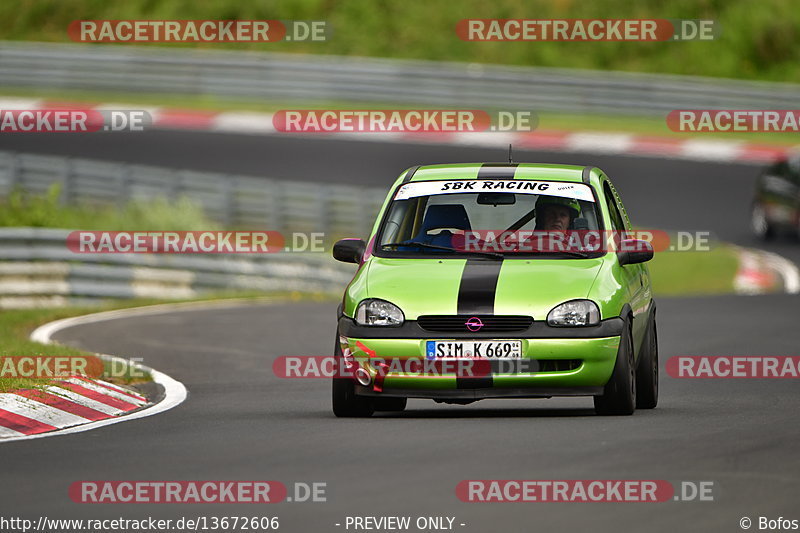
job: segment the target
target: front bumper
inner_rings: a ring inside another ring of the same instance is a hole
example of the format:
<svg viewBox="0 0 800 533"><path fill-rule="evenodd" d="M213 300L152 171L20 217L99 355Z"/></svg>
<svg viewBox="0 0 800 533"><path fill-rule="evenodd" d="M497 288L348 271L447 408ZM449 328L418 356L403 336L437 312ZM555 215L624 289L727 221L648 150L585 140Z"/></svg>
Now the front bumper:
<svg viewBox="0 0 800 533"><path fill-rule="evenodd" d="M339 338L343 353L347 354L369 373L373 380L368 386L356 384L356 394L368 396L396 396L441 399L517 398L562 396L580 396L601 394L613 371L624 322L619 318L606 319L597 326L582 328L556 328L537 321L526 331L511 333L437 333L424 330L413 321L408 321L400 328L379 328L358 326L348 316L339 319ZM513 339L522 341L522 358L527 363L521 370L493 367L492 371L479 377L467 377L453 373L429 374L409 372L380 372L370 360L378 358L426 360L425 344L427 340L451 340L455 339Z"/></svg>

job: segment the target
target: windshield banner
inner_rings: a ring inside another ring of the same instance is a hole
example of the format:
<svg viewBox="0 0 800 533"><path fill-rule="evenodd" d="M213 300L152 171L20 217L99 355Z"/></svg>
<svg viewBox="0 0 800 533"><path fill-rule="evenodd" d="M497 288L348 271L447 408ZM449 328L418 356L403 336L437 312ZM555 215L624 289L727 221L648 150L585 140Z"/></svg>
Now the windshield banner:
<svg viewBox="0 0 800 533"><path fill-rule="evenodd" d="M581 183L572 183L525 180L497 180L481 179L479 180L450 180L415 182L404 184L396 194L394 200L403 200L417 197L447 194L493 192L509 192L521 194L556 196L575 199L594 203L594 198L589 186Z"/></svg>

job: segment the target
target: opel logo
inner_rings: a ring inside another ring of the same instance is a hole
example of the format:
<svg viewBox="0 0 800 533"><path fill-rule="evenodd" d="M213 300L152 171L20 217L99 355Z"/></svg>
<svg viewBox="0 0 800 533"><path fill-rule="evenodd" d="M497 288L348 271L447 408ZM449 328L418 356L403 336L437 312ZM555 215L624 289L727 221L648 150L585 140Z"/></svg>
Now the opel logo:
<svg viewBox="0 0 800 533"><path fill-rule="evenodd" d="M479 331L484 325L480 318L476 317L470 317L465 323L467 329L473 332Z"/></svg>

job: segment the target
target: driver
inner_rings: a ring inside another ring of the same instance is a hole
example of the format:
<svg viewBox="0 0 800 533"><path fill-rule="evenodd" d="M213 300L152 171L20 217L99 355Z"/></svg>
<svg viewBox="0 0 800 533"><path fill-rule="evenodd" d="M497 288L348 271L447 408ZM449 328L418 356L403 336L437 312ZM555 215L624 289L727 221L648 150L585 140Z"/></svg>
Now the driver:
<svg viewBox="0 0 800 533"><path fill-rule="evenodd" d="M578 201L574 199L555 196L540 196L537 200L535 207L536 209L536 225L535 230L554 231L565 232L572 227L573 222L580 214L581 209Z"/></svg>

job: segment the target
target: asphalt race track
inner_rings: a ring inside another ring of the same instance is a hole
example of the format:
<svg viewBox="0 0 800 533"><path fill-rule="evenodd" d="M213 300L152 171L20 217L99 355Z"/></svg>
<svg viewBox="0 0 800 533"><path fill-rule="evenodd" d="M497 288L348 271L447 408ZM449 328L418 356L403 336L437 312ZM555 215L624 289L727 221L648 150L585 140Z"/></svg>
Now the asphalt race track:
<svg viewBox="0 0 800 533"><path fill-rule="evenodd" d="M381 415L367 420L335 419L329 409L330 384L324 380L280 380L272 374L272 360L279 355L328 355L333 344L336 303L259 304L130 318L71 328L56 335L57 340L91 350L137 358L183 382L190 392L186 403L165 413L80 434L4 444L0 449L4 472L0 503L5 515L60 518L128 518L198 516L279 516L282 530L292 532L343 531L346 515L455 516L455 529L466 532L597 531L738 531L741 517L795 517L799 467L797 413L800 406L796 380L676 380L662 371L668 357L678 355L798 355L797 296L772 295L657 299L662 377L660 407L628 417L595 417L590 398L539 400L491 400L462 407L411 399L406 413ZM75 136L29 135L3 139L1 148L288 178L384 185L411 164L504 159L499 151L472 148L152 131L148 134ZM708 230L721 239L751 246L756 244L749 235L747 211L757 166L621 157L517 151L516 160L596 164L614 179L635 224L675 230ZM327 503L282 503L274 505L78 505L69 500L68 486L78 480L187 480L192 479L327 482ZM456 483L465 479L655 479L714 482L714 501L625 504L462 503L455 496ZM800 243L783 240L766 248L800 262Z"/></svg>

